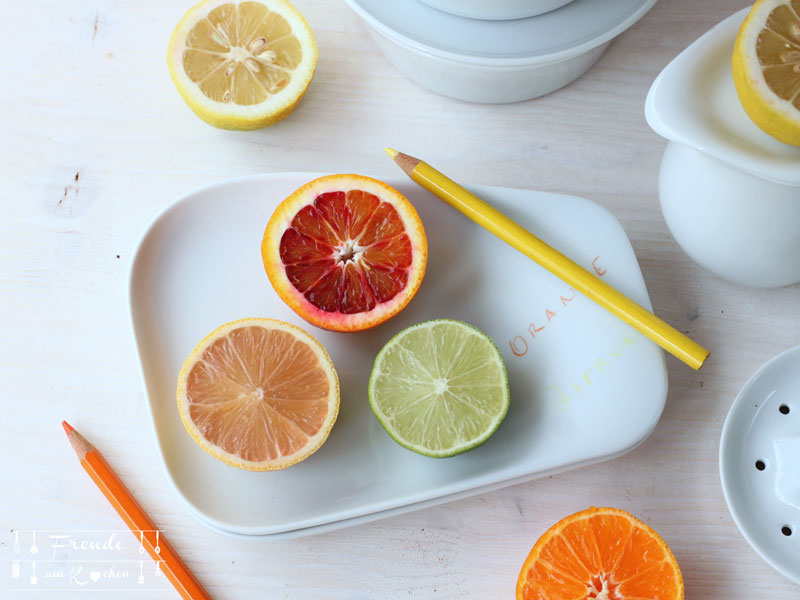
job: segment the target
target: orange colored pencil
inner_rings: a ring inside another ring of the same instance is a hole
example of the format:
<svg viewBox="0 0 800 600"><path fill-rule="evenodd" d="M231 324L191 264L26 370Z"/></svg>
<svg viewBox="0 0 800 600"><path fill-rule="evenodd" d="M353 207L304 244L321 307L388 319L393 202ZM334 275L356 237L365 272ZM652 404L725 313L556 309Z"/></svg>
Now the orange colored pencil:
<svg viewBox="0 0 800 600"><path fill-rule="evenodd" d="M188 568L168 541L160 533L152 521L100 453L79 433L64 420L62 424L70 443L78 456L83 467L120 516L152 558L157 562L166 577L185 600L211 600L211 596L207 593Z"/></svg>

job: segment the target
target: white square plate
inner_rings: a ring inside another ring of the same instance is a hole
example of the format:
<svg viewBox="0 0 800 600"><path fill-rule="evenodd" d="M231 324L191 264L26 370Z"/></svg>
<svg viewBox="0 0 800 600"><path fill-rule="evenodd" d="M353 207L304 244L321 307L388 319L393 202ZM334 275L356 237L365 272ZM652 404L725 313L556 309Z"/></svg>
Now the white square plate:
<svg viewBox="0 0 800 600"><path fill-rule="evenodd" d="M425 279L415 299L398 316L373 330L352 334L326 332L304 322L276 296L263 270L259 248L266 223L279 202L319 173L278 173L227 181L192 193L165 209L144 232L131 263L130 298L133 327L157 440L170 481L195 516L217 530L246 535L304 534L402 512L617 456L635 447L651 433L661 415L668 390L662 351L637 332L504 243L408 180L388 181L406 195L419 211L428 237L429 260ZM282 472L248 472L225 466L199 448L185 431L178 414L175 393L177 375L186 356L203 336L224 322L253 315L290 321L311 332L329 351L341 379L341 414L325 444L308 459ZM508 416L492 439L479 448L451 459L431 459L408 451L391 440L370 412L366 386L376 353L391 336L408 325L436 317L456 318L473 324L492 336L507 363L512 397ZM611 285L649 309L650 303L634 253L620 224L604 208L579 197L496 187L472 186L473 191L588 269L596 268Z"/></svg>

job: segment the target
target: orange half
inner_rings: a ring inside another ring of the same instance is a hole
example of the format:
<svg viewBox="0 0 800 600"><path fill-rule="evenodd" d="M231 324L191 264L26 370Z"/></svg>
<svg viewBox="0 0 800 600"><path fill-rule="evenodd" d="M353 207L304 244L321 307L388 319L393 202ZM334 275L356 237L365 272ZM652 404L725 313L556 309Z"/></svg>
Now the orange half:
<svg viewBox="0 0 800 600"><path fill-rule="evenodd" d="M200 342L185 361L178 378L177 399L181 419L192 438L205 450L228 465L250 470L273 470L287 467L309 456L323 444L335 422L339 406L339 383L334 367L325 349L310 335L294 325L270 319L252 318L227 323L216 329Z"/></svg>
<svg viewBox="0 0 800 600"><path fill-rule="evenodd" d="M516 587L516 600L683 600L684 588L680 569L669 547L653 529L629 513L615 508L592 508L562 519L541 536L532 549L523 566Z"/></svg>
<svg viewBox="0 0 800 600"><path fill-rule="evenodd" d="M378 325L395 315L409 303L418 290L424 275L427 258L427 243L423 227L416 210L404 196L387 184L365 176L341 174L323 177L306 184L283 201L272 215L264 233L261 250L265 270L276 292L294 311L311 324L334 331L358 331Z"/></svg>

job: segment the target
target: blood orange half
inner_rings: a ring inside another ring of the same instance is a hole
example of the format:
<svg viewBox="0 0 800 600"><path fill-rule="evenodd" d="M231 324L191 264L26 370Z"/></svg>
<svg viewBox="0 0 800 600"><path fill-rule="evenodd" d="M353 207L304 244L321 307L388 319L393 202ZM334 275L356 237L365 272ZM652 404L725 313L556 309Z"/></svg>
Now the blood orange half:
<svg viewBox="0 0 800 600"><path fill-rule="evenodd" d="M403 195L385 183L361 175L344 174L321 177L301 187L280 204L268 223L262 242L262 256L266 272L276 292L292 309L311 324L334 331L358 331L378 325L395 315L407 305L417 292L423 278L427 259L427 243L422 224L415 209Z"/></svg>

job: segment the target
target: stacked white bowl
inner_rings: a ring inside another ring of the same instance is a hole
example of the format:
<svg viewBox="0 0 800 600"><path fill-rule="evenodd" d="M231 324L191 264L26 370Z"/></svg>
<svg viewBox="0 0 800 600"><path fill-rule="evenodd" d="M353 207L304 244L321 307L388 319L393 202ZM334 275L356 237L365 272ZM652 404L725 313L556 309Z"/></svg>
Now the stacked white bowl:
<svg viewBox="0 0 800 600"><path fill-rule="evenodd" d="M487 20L506 20L526 18L549 12L567 4L574 0L421 0L426 4L445 12L464 17Z"/></svg>
<svg viewBox="0 0 800 600"><path fill-rule="evenodd" d="M444 95L467 101L485 103L504 103L526 100L555 91L579 77L597 61L614 38L635 23L655 4L655 0L345 0L367 25L369 33L387 60L406 76L427 88Z"/></svg>

